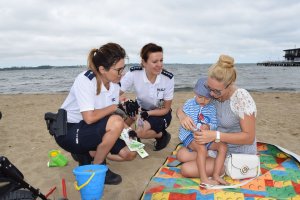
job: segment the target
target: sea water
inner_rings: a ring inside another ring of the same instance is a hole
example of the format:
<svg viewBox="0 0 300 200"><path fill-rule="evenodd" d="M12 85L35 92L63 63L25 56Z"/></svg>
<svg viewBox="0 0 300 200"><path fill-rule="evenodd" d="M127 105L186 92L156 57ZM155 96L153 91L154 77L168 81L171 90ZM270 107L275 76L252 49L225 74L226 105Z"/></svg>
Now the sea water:
<svg viewBox="0 0 300 200"><path fill-rule="evenodd" d="M87 69L85 66L73 66L71 67L57 67L21 69L0 69L0 94L41 93L47 93L68 92L73 84L74 80L79 73ZM237 74L237 86L252 91L261 91L266 92L275 91L281 91L300 92L300 67L268 67L258 66L255 64L236 64ZM175 77L175 91L190 91L194 86L198 78L206 76L208 68L211 64L165 64L164 68L173 73Z"/></svg>

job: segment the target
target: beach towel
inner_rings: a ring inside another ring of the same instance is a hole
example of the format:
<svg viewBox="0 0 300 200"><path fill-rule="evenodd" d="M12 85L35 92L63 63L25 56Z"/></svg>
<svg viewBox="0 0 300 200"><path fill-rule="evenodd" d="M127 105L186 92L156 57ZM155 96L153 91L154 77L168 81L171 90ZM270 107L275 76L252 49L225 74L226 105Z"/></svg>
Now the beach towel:
<svg viewBox="0 0 300 200"><path fill-rule="evenodd" d="M161 199L168 200L187 200L210 199L244 199L251 200L264 198L267 199L300 199L300 160L298 155L278 146L270 144L258 142L257 145L258 152L261 164L261 173L259 177L240 187L227 189L209 189L211 190L199 188L200 178L184 178L180 172L180 165L176 167L168 167L167 164L175 161L177 152L182 146L180 143L169 157L168 157L163 165L151 179L144 192L141 197L141 199L148 200L157 200ZM231 184L240 184L242 180L233 180L229 177L225 175L224 179Z"/></svg>

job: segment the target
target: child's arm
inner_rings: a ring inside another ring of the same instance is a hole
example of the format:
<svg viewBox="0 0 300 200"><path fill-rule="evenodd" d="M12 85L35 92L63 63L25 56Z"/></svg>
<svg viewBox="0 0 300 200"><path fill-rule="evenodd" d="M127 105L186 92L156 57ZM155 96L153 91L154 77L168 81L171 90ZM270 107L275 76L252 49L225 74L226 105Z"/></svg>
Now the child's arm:
<svg viewBox="0 0 300 200"><path fill-rule="evenodd" d="M207 130L217 130L218 121L217 120L217 113L216 109L214 105L212 105L210 109L211 109L211 111L210 122L208 124L210 129Z"/></svg>
<svg viewBox="0 0 300 200"><path fill-rule="evenodd" d="M182 109L185 114L190 117L191 117L191 103L192 99L190 99L186 100L186 102L184 104Z"/></svg>

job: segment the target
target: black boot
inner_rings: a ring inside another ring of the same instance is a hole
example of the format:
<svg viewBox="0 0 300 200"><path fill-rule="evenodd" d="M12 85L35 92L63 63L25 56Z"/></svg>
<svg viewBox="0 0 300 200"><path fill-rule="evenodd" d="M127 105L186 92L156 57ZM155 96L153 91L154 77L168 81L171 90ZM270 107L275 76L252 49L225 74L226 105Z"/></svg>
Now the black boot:
<svg viewBox="0 0 300 200"><path fill-rule="evenodd" d="M105 182L105 184L110 185L117 185L121 183L122 181L122 177L120 175L113 172L109 169L108 169L106 173Z"/></svg>
<svg viewBox="0 0 300 200"><path fill-rule="evenodd" d="M110 185L117 185L121 183L122 181L122 177L120 175L113 172L108 168L107 173L106 171L105 184ZM106 166L106 161L105 159L103 163L100 164L105 164Z"/></svg>
<svg viewBox="0 0 300 200"><path fill-rule="evenodd" d="M156 141L154 148L154 151L159 151L163 149L167 146L170 141L171 137L170 133L169 133L165 130L163 131L162 132L162 136L161 138L157 138Z"/></svg>

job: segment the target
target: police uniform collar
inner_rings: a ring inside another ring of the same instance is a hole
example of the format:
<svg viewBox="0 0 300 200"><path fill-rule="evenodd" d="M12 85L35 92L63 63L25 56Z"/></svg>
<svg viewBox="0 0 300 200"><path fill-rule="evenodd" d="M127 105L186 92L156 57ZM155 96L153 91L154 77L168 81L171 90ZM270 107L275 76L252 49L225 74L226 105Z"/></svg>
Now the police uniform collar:
<svg viewBox="0 0 300 200"><path fill-rule="evenodd" d="M115 85L111 83L113 82L109 82L109 90L107 90L107 89L101 80L101 92L106 92L111 93L113 90L114 86Z"/></svg>
<svg viewBox="0 0 300 200"><path fill-rule="evenodd" d="M143 69L143 79L145 83L149 83L152 84L147 77L145 69ZM155 84L159 83L161 78L161 74L157 75L156 79L154 84Z"/></svg>

